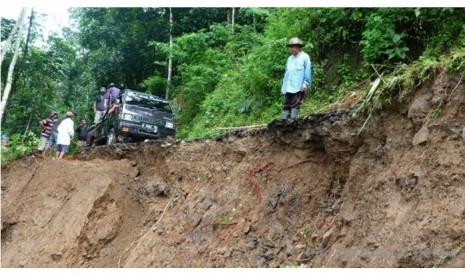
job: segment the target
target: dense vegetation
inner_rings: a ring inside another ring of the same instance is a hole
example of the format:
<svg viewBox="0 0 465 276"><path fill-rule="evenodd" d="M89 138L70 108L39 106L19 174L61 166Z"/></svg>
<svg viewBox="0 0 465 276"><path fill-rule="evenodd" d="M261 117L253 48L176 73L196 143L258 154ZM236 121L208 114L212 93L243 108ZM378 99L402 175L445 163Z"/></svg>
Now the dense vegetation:
<svg viewBox="0 0 465 276"><path fill-rule="evenodd" d="M304 50L311 55L313 72L313 85L303 104L303 114L324 110L348 93L368 90L370 82L379 76L402 74L407 78L419 80L427 76L428 68L440 63L450 67L452 73L465 73L465 10L460 8L378 8L374 9L354 8L274 8L270 9L256 8L180 8L172 9L173 25L171 33L174 39L172 49L169 43L170 30L169 17L170 10L166 8L78 8L70 10L77 25L77 30L65 29L62 37L56 35L49 37L47 47L34 46L34 40L40 38L40 18L36 16L30 22L28 41L24 42L23 51L15 71L13 88L2 124L2 130L15 138L18 145L24 146L27 141L34 141L34 135L39 133L38 121L46 116L49 109L56 109L61 114L70 109L76 110L80 117L92 117L91 107L98 88L111 82L119 83L123 86L165 96L167 81L167 61L170 54L173 59L173 76L169 89L169 96L177 110L178 138L189 138L216 135L215 128L263 123L279 118L282 103L280 88L286 59L289 53L285 46L289 38L297 36L305 42ZM2 42L6 39L15 22L2 19ZM2 91L12 53L8 53L2 65ZM400 83L389 83L393 88ZM404 89L412 87L404 84Z"/></svg>

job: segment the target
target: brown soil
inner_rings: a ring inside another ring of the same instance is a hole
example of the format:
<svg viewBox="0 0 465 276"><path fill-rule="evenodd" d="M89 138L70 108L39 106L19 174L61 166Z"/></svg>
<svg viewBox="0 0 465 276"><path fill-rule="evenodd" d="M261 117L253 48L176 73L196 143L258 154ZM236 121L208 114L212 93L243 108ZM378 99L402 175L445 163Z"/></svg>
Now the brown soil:
<svg viewBox="0 0 465 276"><path fill-rule="evenodd" d="M351 110L312 115L294 122L274 121L267 129L236 133L218 140L183 141L170 145L154 143L125 144L82 151L75 160L40 160L30 157L5 166L2 172L2 267L280 267L292 264L303 264L314 267L465 267L465 141L460 134L465 124L465 85L461 84L451 95L458 79L442 74L424 85L404 103L375 116L371 124L358 135L361 122L353 118ZM439 105L443 111L437 119L433 115Z"/></svg>

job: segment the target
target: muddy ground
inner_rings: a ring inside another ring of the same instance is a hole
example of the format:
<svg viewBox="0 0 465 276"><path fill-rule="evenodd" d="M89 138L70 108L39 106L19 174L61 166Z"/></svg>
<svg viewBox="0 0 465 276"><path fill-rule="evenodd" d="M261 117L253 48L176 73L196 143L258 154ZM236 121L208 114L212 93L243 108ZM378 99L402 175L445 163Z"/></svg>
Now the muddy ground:
<svg viewBox="0 0 465 276"><path fill-rule="evenodd" d="M437 78L424 84L404 104L394 106L375 116L373 121L359 133L362 122L352 109L314 115L294 121L274 121L266 129L235 133L215 140L179 141L171 145L157 143L123 144L80 151L75 160L45 160L29 157L4 166L2 172L2 226L1 239L2 267L280 267L303 264L310 267L465 267L465 139L461 136L465 123L465 84L457 84L458 78L440 74ZM437 116L438 106L442 112Z"/></svg>

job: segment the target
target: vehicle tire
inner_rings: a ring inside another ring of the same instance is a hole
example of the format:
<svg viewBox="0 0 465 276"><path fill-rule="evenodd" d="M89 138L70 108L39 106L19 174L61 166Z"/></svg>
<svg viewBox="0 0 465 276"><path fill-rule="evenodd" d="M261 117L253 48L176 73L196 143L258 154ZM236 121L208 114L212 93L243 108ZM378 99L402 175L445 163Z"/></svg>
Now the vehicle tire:
<svg viewBox="0 0 465 276"><path fill-rule="evenodd" d="M108 134L107 139L107 145L112 145L117 143L117 136L115 132L114 128L111 128Z"/></svg>

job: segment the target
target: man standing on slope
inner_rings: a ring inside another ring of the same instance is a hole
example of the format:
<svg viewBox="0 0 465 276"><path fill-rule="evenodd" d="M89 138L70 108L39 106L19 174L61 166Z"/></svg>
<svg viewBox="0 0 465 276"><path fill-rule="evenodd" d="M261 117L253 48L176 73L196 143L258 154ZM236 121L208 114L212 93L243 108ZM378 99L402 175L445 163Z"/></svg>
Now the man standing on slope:
<svg viewBox="0 0 465 276"><path fill-rule="evenodd" d="M73 120L76 114L70 111L70 112L65 113L67 118L62 121L59 125L57 129L58 133L57 142L57 146L56 159L62 159L65 154L69 151L69 148L71 143L71 139L74 135L74 124Z"/></svg>
<svg viewBox="0 0 465 276"><path fill-rule="evenodd" d="M297 118L301 102L304 94L311 85L311 64L310 57L306 53L302 51L302 42L299 38L291 38L289 43L287 46L290 50L292 54L288 59L286 65L286 70L281 90L284 97L283 119L292 118Z"/></svg>
<svg viewBox="0 0 465 276"><path fill-rule="evenodd" d="M48 118L40 121L39 124L42 130L40 140L41 138L41 143L39 146L38 150L42 152L42 155L45 155L46 151L47 145L48 140L51 135L52 131L52 127L53 128L58 116L56 111L51 110L53 111L50 111L49 116Z"/></svg>

